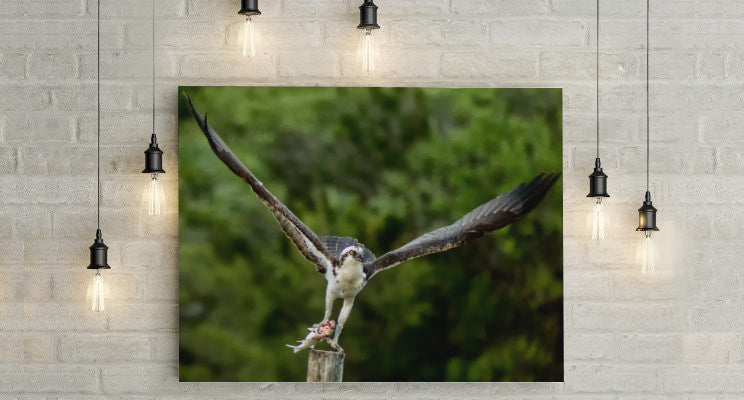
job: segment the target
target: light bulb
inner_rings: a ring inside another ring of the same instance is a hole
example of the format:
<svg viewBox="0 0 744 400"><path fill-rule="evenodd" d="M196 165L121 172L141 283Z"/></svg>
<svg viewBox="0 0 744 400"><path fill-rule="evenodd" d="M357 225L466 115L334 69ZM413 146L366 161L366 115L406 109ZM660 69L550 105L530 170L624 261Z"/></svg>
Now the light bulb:
<svg viewBox="0 0 744 400"><path fill-rule="evenodd" d="M654 248L652 238L652 231L648 231L644 231L644 235L642 243L641 254L641 273L648 276L655 274L654 252Z"/></svg>
<svg viewBox="0 0 744 400"><path fill-rule="evenodd" d="M105 310L105 299L104 282L102 274L98 270L93 278L92 287L92 311L97 312L101 312Z"/></svg>
<svg viewBox="0 0 744 400"><path fill-rule="evenodd" d="M361 42L359 51L363 70L366 72L372 72L375 68L375 48L373 39L371 33L371 29L365 29L365 31Z"/></svg>
<svg viewBox="0 0 744 400"><path fill-rule="evenodd" d="M145 196L147 205L148 215L153 216L159 216L164 213L165 203L165 199L164 192L159 182L157 173L151 173L151 180L146 190Z"/></svg>
<svg viewBox="0 0 744 400"><path fill-rule="evenodd" d="M256 55L255 44L255 30L253 22L250 16L248 16L245 21L244 25L243 34L243 46L242 50L243 56L249 57L253 57Z"/></svg>
<svg viewBox="0 0 744 400"><path fill-rule="evenodd" d="M592 239L596 241L604 240L605 236L605 219L604 208L602 204L602 197L595 197L595 203L593 207L592 218Z"/></svg>

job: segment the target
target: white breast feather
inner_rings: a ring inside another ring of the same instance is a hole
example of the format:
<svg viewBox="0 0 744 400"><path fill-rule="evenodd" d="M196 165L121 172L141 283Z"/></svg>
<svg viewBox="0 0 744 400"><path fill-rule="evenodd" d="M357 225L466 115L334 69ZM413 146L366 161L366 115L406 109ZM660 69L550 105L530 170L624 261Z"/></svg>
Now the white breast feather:
<svg viewBox="0 0 744 400"><path fill-rule="evenodd" d="M339 298L353 297L364 287L365 283L362 263L348 256L337 271L335 277L330 270L326 272L326 278L331 289L335 295Z"/></svg>

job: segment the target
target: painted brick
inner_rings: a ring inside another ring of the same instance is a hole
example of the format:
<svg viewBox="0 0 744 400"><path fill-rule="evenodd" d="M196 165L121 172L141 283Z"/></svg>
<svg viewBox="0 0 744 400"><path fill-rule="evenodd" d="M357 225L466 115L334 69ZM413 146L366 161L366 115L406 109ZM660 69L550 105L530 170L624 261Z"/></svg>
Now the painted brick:
<svg viewBox="0 0 744 400"><path fill-rule="evenodd" d="M29 18L66 18L79 16L83 16L85 11L85 2L81 1L59 0L5 0L0 5L0 15L7 17L13 17L18 19Z"/></svg>
<svg viewBox="0 0 744 400"><path fill-rule="evenodd" d="M26 78L26 67L27 55L23 53L8 53L0 55L0 80L21 80Z"/></svg>
<svg viewBox="0 0 744 400"><path fill-rule="evenodd" d="M422 24L421 21L411 20L396 20L390 22L391 28L391 41L397 45L410 46L430 46L438 44L443 44L447 43L444 38L442 32L443 26L447 23L444 21L428 21Z"/></svg>
<svg viewBox="0 0 744 400"><path fill-rule="evenodd" d="M0 334L0 362L7 364L46 363L55 361L57 357L56 337L47 333L8 333L6 334Z"/></svg>
<svg viewBox="0 0 744 400"><path fill-rule="evenodd" d="M161 333L155 335L150 338L151 356L152 360L159 361L178 361L179 353L179 337L170 333Z"/></svg>
<svg viewBox="0 0 744 400"><path fill-rule="evenodd" d="M378 13L381 18L387 19L388 16L403 16L408 17L412 15L441 17L449 12L449 0L399 0L394 3L394 6L382 6ZM353 13L358 13L357 9L361 2L355 0L347 1Z"/></svg>
<svg viewBox="0 0 744 400"><path fill-rule="evenodd" d="M113 144L119 145L142 146L143 141L147 145L152 129L152 115L151 110L126 113L118 112L102 112L100 133L102 147ZM95 146L97 138L97 124L95 113L87 117L82 117L77 121L76 141L85 142ZM166 133L175 131L176 117L170 116L156 118L156 132L158 132L159 144L161 135L166 139ZM116 150L112 153L102 152L102 163L114 163L118 162Z"/></svg>
<svg viewBox="0 0 744 400"><path fill-rule="evenodd" d="M527 15L541 15L548 12L548 5L546 0L532 0L516 2L505 0L499 0L495 1L489 0L452 0L452 10L454 14L473 15L495 15L499 16L508 15L518 16Z"/></svg>
<svg viewBox="0 0 744 400"><path fill-rule="evenodd" d="M380 77L376 79L424 79L431 78L438 75L440 67L439 59L439 55L431 52L419 50L412 50L406 51L394 48L382 49L377 60L377 68L368 74L362 70L361 63L358 58L356 52L343 54L341 60L342 64L341 66L342 76L347 77L359 78L370 77ZM400 60L400 63L396 66L390 64L385 60Z"/></svg>
<svg viewBox="0 0 744 400"><path fill-rule="evenodd" d="M627 385L641 392L649 392L658 390L658 372L656 368L643 366L603 365L568 365L566 369L566 374L567 378L571 383L567 385L570 391L585 392L614 392L622 390Z"/></svg>
<svg viewBox="0 0 744 400"><path fill-rule="evenodd" d="M62 111L95 111L97 107L96 85L76 84L64 87L55 87L52 91L52 102L55 109ZM127 85L111 85L102 83L100 100L102 112L109 111L122 111L131 109L132 103L132 89ZM81 95L81 93L86 93L89 95Z"/></svg>
<svg viewBox="0 0 744 400"><path fill-rule="evenodd" d="M13 238L21 240L27 240L48 238L51 233L51 216L48 210L38 209L27 206L15 213L15 219L13 223Z"/></svg>
<svg viewBox="0 0 744 400"><path fill-rule="evenodd" d="M137 331L144 330L148 331L168 329L172 329L177 326L178 316L177 306L169 304L154 303L138 305L134 304L128 305L121 305L111 312L109 319L109 326L111 330L126 331Z"/></svg>
<svg viewBox="0 0 744 400"><path fill-rule="evenodd" d="M239 3L223 1L217 2L210 0L188 0L188 15L195 16L223 17L233 19L239 19L243 17L237 14L240 7ZM281 11L282 1L273 1L271 2L260 2L260 9L262 12L262 18L270 16L278 16Z"/></svg>
<svg viewBox="0 0 744 400"><path fill-rule="evenodd" d="M177 273L153 273L141 276L141 288L142 298L150 300L174 302L178 302L178 291L177 287L174 287L173 282L179 281ZM170 268L167 269L161 266L162 269L170 270Z"/></svg>
<svg viewBox="0 0 744 400"><path fill-rule="evenodd" d="M74 19L68 20L59 20L51 18L47 20L40 19L34 20L18 20L3 22L2 27L2 35L0 35L0 48L7 49L40 51L66 49L77 50L91 48L95 49L96 39L96 20L84 21ZM123 31L120 27L113 24L101 24L101 48L113 48L120 47L123 43Z"/></svg>
<svg viewBox="0 0 744 400"><path fill-rule="evenodd" d="M694 79L696 75L696 64L697 56L693 53L685 54L681 54L674 52L655 52L649 56L649 62L651 66L650 73L651 79ZM645 58L641 66L642 70L642 74L645 78L646 69Z"/></svg>
<svg viewBox="0 0 744 400"><path fill-rule="evenodd" d="M719 80L724 78L727 59L727 55L724 53L706 53L699 56L697 62L697 75L699 79Z"/></svg>
<svg viewBox="0 0 744 400"><path fill-rule="evenodd" d="M207 50L213 50L224 46L225 38L225 27L223 23L218 23L203 21L193 21L185 19L169 20L158 23L156 29L166 33L157 38L157 46L171 47L178 46L187 42L192 51ZM152 40L148 37L147 44Z"/></svg>
<svg viewBox="0 0 744 400"><path fill-rule="evenodd" d="M596 53L580 52L572 53L571 57L567 58L565 53L544 52L541 56L540 60L541 66L541 75L546 78L555 79L596 79ZM600 75L601 83L610 80L634 78L638 76L638 61L636 56L631 53L617 54L606 54L602 53L600 57Z"/></svg>
<svg viewBox="0 0 744 400"><path fill-rule="evenodd" d="M17 170L18 161L17 152L16 148L8 147L0 147L0 174L4 175L7 174L14 174Z"/></svg>
<svg viewBox="0 0 744 400"><path fill-rule="evenodd" d="M651 151L653 155L650 161L650 168L657 173L704 174L712 174L715 170L715 148L700 146L694 149L678 146L671 147L666 146L652 146ZM627 148L622 149L620 164L620 169L628 169L645 163L646 156L645 151L645 146L638 146L640 147Z"/></svg>
<svg viewBox="0 0 744 400"><path fill-rule="evenodd" d="M321 19L330 15L345 14L349 14L351 13L346 2L334 0L316 0L310 3L302 0L283 0L283 15L289 17L316 18L321 18Z"/></svg>
<svg viewBox="0 0 744 400"><path fill-rule="evenodd" d="M488 25L484 22L468 20L450 20L442 26L442 34L443 42L440 43L447 46L454 46L459 49L471 47L483 47L487 46L488 40Z"/></svg>
<svg viewBox="0 0 744 400"><path fill-rule="evenodd" d="M65 304L43 303L27 303L23 304L0 304L0 329L6 332L16 332L34 330L52 332L60 330L74 331L79 330L102 330L106 323L104 316L91 312L86 304L79 303Z"/></svg>
<svg viewBox="0 0 744 400"><path fill-rule="evenodd" d="M640 18L645 17L645 2L642 0L628 0L621 3L602 1L600 4L600 14L601 22L607 22L606 20L610 18ZM570 17L575 17L579 16L592 18L596 18L596 6L593 2L590 6L587 2L580 0L551 0L551 14Z"/></svg>
<svg viewBox="0 0 744 400"><path fill-rule="evenodd" d="M269 54L267 54L265 49L256 49L260 56L253 59L247 59L241 56L236 46L234 53L230 53L216 56L210 55L185 55L181 68L180 76L187 80L191 79L198 80L208 79L233 78L236 84L242 81L247 80L253 81L260 80L265 80L270 78L276 76L276 60Z"/></svg>
<svg viewBox="0 0 744 400"><path fill-rule="evenodd" d="M676 366L663 371L663 385L664 391L674 393L689 393L693 392L702 393L727 392L740 392L744 391L744 382L740 378L744 372L741 366L735 365L730 366L709 367L689 366Z"/></svg>
<svg viewBox="0 0 744 400"><path fill-rule="evenodd" d="M580 329L608 331L618 330L623 331L666 332L672 330L684 328L686 317L679 308L668 305L651 303L647 304L638 303L634 304L620 303L582 303L575 304L571 311L571 315L575 328Z"/></svg>
<svg viewBox="0 0 744 400"><path fill-rule="evenodd" d="M60 116L56 114L44 113L29 113L17 114L15 113L8 115L6 125L6 141L10 143L16 143L23 142L30 139L39 142L72 142L73 138L73 119L68 116Z"/></svg>
<svg viewBox="0 0 744 400"><path fill-rule="evenodd" d="M339 57L335 52L323 50L300 50L290 55L279 59L278 68L278 72L279 76L288 77L333 77L339 75L340 65Z"/></svg>
<svg viewBox="0 0 744 400"><path fill-rule="evenodd" d="M59 357L61 361L73 363L100 363L146 361L150 358L150 342L147 338L140 335L130 335L112 334L104 336L89 334L62 335L59 340Z"/></svg>
<svg viewBox="0 0 744 400"><path fill-rule="evenodd" d="M124 266L112 261L108 261L113 269L102 272L106 289L105 296L107 307L113 310L120 304L141 300L140 282L141 278L131 273L121 273L128 270ZM87 304L89 300L89 288L95 273L84 268L87 264L83 263L75 272L56 273L52 274L52 297L55 301Z"/></svg>
<svg viewBox="0 0 744 400"><path fill-rule="evenodd" d="M83 394L93 394L97 392L99 375L97 369L89 367L67 366L0 366L0 382L3 382L3 393L60 393ZM38 379L41 375L44 379Z"/></svg>
<svg viewBox="0 0 744 400"><path fill-rule="evenodd" d="M565 335L565 348L566 352L572 354L572 359L575 360L607 361L615 358L617 351L617 339L611 335L605 334L577 334L575 335Z"/></svg>
<svg viewBox="0 0 744 400"><path fill-rule="evenodd" d="M704 49L708 50L738 48L744 47L744 39L742 35L744 31L744 23L740 20L722 20L718 21L704 20L687 21L671 20L655 24L652 33L654 47L664 49Z"/></svg>
<svg viewBox="0 0 744 400"><path fill-rule="evenodd" d="M47 110L52 107L51 92L50 88L42 87L14 86L8 86L4 84L0 84L0 89L4 95L0 97L0 111L10 111L14 112L19 110L28 111L36 111ZM3 129L4 135L7 135L7 128Z"/></svg>
<svg viewBox="0 0 744 400"><path fill-rule="evenodd" d="M0 266L16 266L22 264L24 259L24 242L0 241Z"/></svg>
<svg viewBox="0 0 744 400"><path fill-rule="evenodd" d="M51 83L72 79L76 76L76 57L68 52L51 52L49 53L33 53L29 58L28 65L28 75L29 79L39 81L45 81Z"/></svg>
<svg viewBox="0 0 744 400"><path fill-rule="evenodd" d="M710 111L702 114L700 118L700 136L702 140L707 143L723 143L740 142L744 141L744 135L737 134L741 129L742 124L744 124L744 112L728 112Z"/></svg>
<svg viewBox="0 0 744 400"><path fill-rule="evenodd" d="M560 47L577 48L586 45L588 27L585 23L564 21L559 22L552 20L522 20L518 21L502 20L490 24L490 37L492 45L499 48L538 48L555 46Z"/></svg>
<svg viewBox="0 0 744 400"><path fill-rule="evenodd" d="M479 52L454 52L443 54L442 59L442 74L447 77L458 78L476 77L483 78L496 78L504 80L511 79L531 79L537 77L537 53L498 52L486 54Z"/></svg>
<svg viewBox="0 0 744 400"><path fill-rule="evenodd" d="M95 197L95 184L88 178L70 178L26 177L22 179L15 179L5 176L0 176L0 198L4 199L4 204L92 204Z"/></svg>
<svg viewBox="0 0 744 400"><path fill-rule="evenodd" d="M267 21L255 22L256 50L258 54L268 53L272 54L278 50L289 49L303 49L320 47L323 39L322 29L323 25L320 21L301 21L290 23ZM227 38L226 51L242 57L241 48L243 28L243 21L238 21L227 26ZM285 54L291 55L293 51L286 51ZM357 33L355 29L351 31Z"/></svg>
<svg viewBox="0 0 744 400"><path fill-rule="evenodd" d="M191 393L195 391L196 384L192 383L179 383L177 368L170 366L146 365L137 365L129 367L107 367L102 370L102 388L105 393L117 395L139 394L156 395L158 394L171 396L176 394Z"/></svg>

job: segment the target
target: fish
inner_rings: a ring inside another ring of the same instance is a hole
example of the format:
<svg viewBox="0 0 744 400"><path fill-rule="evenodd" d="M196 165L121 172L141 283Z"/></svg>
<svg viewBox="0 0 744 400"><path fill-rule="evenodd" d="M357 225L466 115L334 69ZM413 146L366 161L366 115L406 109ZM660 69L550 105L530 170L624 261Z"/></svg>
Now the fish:
<svg viewBox="0 0 744 400"><path fill-rule="evenodd" d="M286 346L293 349L295 354L307 348L314 348L315 345L323 340L330 340L335 331L336 323L333 319L328 322L317 327L312 327L308 328L309 333L307 335L304 340L298 341L298 345L291 345L287 344Z"/></svg>

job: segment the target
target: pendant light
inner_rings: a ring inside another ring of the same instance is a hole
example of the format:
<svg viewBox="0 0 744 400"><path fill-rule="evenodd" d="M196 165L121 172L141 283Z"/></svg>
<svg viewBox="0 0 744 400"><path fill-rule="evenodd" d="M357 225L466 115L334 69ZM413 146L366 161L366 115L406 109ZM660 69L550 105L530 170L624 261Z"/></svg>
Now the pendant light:
<svg viewBox="0 0 744 400"><path fill-rule="evenodd" d="M596 1L596 27L597 35L596 40L597 44L596 59L596 153L595 166L593 172L589 177L589 193L587 197L594 198L595 201L592 212L592 239L596 241L604 240L605 236L605 228L606 218L602 203L602 199L606 197L610 197L607 191L607 176L602 170L599 152L599 87L599 0Z"/></svg>
<svg viewBox="0 0 744 400"><path fill-rule="evenodd" d="M638 210L639 216L639 224L636 230L643 233L643 237L640 251L641 263L641 272L645 275L650 275L655 272L654 259L655 257L652 236L652 231L660 231L656 224L656 215L657 209L652 205L649 181L650 137L649 86L650 67L649 60L649 48L650 44L649 35L649 0L646 1L646 37L647 41L646 48L646 62L647 66L646 87L646 126L647 130L646 141L646 187L645 198L642 205Z"/></svg>
<svg viewBox="0 0 744 400"><path fill-rule="evenodd" d="M244 57L254 57L256 54L256 34L254 24L252 20L252 16L257 15L261 15L261 12L258 8L258 0L241 0L241 8L237 14L245 16L242 38L242 53Z"/></svg>
<svg viewBox="0 0 744 400"><path fill-rule="evenodd" d="M372 37L372 31L381 28L377 23L377 13L378 7L374 4L373 0L364 0L364 3L359 7L360 11L360 22L357 29L364 30L358 50L362 68L366 72L372 72L375 68L375 64L376 48L375 43Z"/></svg>
<svg viewBox="0 0 744 400"><path fill-rule="evenodd" d="M103 241L100 223L101 196L100 163L100 123L101 119L100 104L100 0L98 0L97 49L97 226L96 237L93 244L89 247L90 251L90 265L86 268L96 271L90 286L90 291L92 307L92 311L101 312L105 310L105 294L103 277L101 273L101 269L111 269L107 262L107 252L108 248Z"/></svg>
<svg viewBox="0 0 744 400"><path fill-rule="evenodd" d="M162 167L162 158L163 152L159 148L155 131L155 0L153 0L152 19L152 132L150 144L145 152L145 167L142 173L150 174L150 183L145 189L143 196L143 202L149 216L158 216L164 213L165 201L164 193L158 180L158 175L165 172Z"/></svg>

